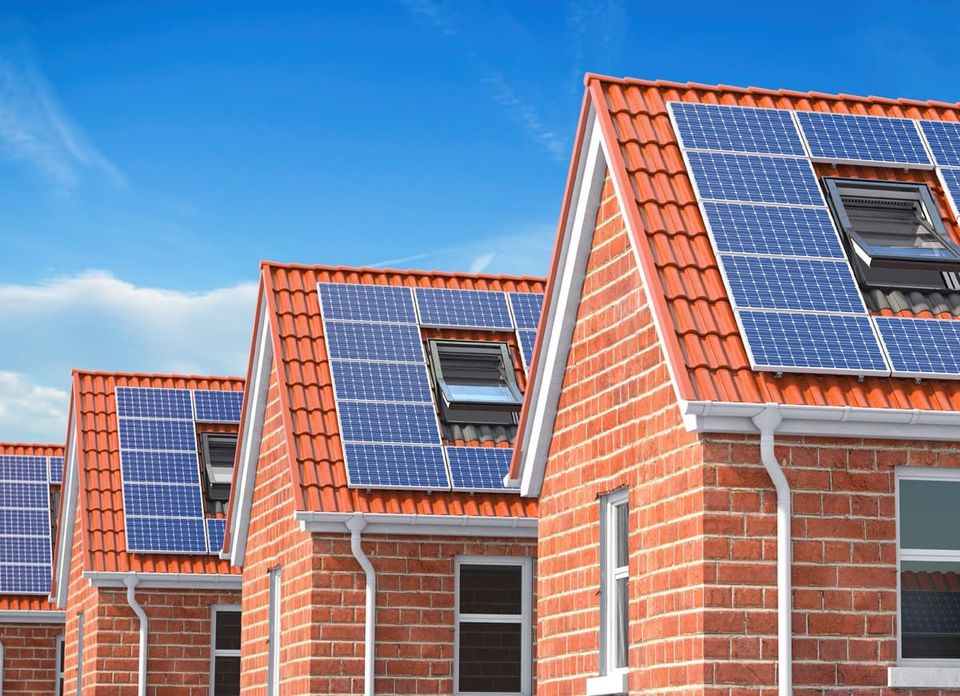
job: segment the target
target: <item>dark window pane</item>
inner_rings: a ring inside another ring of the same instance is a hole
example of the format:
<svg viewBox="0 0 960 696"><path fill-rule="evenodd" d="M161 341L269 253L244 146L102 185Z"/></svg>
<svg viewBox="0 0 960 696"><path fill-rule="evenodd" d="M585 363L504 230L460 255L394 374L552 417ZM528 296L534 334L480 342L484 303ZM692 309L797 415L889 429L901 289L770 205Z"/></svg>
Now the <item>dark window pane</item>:
<svg viewBox="0 0 960 696"><path fill-rule="evenodd" d="M960 524L960 508L956 505L960 497L960 482L950 481L900 480L900 548L922 549L960 550L960 536L955 532Z"/></svg>
<svg viewBox="0 0 960 696"><path fill-rule="evenodd" d="M464 614L506 614L519 615L522 611L522 568L518 566L463 565L460 569L460 612Z"/></svg>
<svg viewBox="0 0 960 696"><path fill-rule="evenodd" d="M901 642L903 658L960 659L960 563L928 562L902 562L901 567Z"/></svg>
<svg viewBox="0 0 960 696"><path fill-rule="evenodd" d="M519 692L521 688L521 624L490 623L460 623L459 683L460 691L473 692Z"/></svg>
<svg viewBox="0 0 960 696"><path fill-rule="evenodd" d="M628 635L628 607L627 578L621 578L616 581L616 622L615 620L616 631L615 648L616 646L615 667L627 667Z"/></svg>
<svg viewBox="0 0 960 696"><path fill-rule="evenodd" d="M628 520L628 511L627 504L625 503L616 506L617 549L616 566L620 567L628 565L628 535L629 531Z"/></svg>
<svg viewBox="0 0 960 696"><path fill-rule="evenodd" d="M216 618L216 631L215 646L217 650L239 650L241 643L240 637L241 629L241 616L240 612L232 611L218 611Z"/></svg>
<svg viewBox="0 0 960 696"><path fill-rule="evenodd" d="M216 657L215 664L214 692L215 696L237 696L240 692L240 656L233 657Z"/></svg>

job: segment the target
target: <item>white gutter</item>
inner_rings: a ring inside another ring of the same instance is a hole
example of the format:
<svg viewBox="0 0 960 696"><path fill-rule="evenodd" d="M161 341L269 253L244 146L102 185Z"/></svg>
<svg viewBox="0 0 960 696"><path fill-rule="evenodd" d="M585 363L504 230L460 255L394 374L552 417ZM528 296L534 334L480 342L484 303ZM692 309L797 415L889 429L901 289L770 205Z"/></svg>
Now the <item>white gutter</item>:
<svg viewBox="0 0 960 696"><path fill-rule="evenodd" d="M761 460L775 487L777 503L777 601L778 623L778 696L792 696L792 586L791 493L789 484L776 458L774 433L783 421L778 404L772 403L766 405L762 411L752 417L752 421L760 431L760 450Z"/></svg>
<svg viewBox="0 0 960 696"><path fill-rule="evenodd" d="M345 523L351 534L351 550L355 558L364 570L366 581L365 625L364 636L364 696L374 696L375 639L376 611L376 572L371 562L361 548L361 533L367 527L367 523L362 513L355 513Z"/></svg>
<svg viewBox="0 0 960 696"><path fill-rule="evenodd" d="M52 610L0 610L0 624L63 624L65 621L65 612Z"/></svg>
<svg viewBox="0 0 960 696"><path fill-rule="evenodd" d="M393 534L446 536L537 538L537 520L534 518L416 514L362 513L366 525L365 530L368 534ZM304 531L315 533L343 533L349 530L348 523L359 513L312 512L298 511L293 514Z"/></svg>
<svg viewBox="0 0 960 696"><path fill-rule="evenodd" d="M127 586L129 578L135 577L137 586L142 589L205 590L240 591L242 586L242 579L240 575L224 574L115 572L85 571L82 576L89 581L92 587L101 588L121 588Z"/></svg>
<svg viewBox="0 0 960 696"><path fill-rule="evenodd" d="M139 643L138 666L138 696L147 696L147 664L148 642L148 618L144 610L135 597L135 591L139 581L135 574L128 574L124 580L127 590L127 601L139 620Z"/></svg>

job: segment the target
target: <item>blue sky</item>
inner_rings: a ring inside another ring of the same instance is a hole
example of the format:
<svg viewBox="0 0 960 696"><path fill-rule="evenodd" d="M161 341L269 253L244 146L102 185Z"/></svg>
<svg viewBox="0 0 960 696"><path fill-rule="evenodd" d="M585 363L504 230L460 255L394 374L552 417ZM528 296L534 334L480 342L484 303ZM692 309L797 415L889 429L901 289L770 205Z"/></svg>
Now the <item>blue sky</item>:
<svg viewBox="0 0 960 696"><path fill-rule="evenodd" d="M62 440L69 368L244 373L259 259L538 274L545 272L582 93L585 70L616 75L959 101L957 53L930 28L958 26L960 8L949 2L903 3L806 3L802 12L781 3L540 2L407 0L335 4L311 2L56 2L7 0L0 7L0 241L0 440Z"/></svg>

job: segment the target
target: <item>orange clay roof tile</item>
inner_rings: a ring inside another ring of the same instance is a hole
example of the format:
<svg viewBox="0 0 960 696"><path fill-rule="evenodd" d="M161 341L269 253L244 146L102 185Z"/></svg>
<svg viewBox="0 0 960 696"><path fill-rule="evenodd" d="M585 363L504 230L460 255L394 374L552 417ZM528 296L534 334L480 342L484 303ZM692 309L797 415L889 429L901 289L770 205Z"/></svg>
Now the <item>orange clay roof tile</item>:
<svg viewBox="0 0 960 696"><path fill-rule="evenodd" d="M278 264L266 262L262 266L262 281L282 387L281 399L288 411L288 444L293 450L291 475L302 500L300 509L322 512L369 512L417 514L530 517L536 516L536 502L513 494L467 493L353 489L348 487L320 312L317 282L327 282L530 292L544 292L544 281L540 278L371 269ZM424 329L424 335L469 340L501 340L510 344L521 389L526 386L515 336L510 332L488 332ZM482 446L499 446L493 441L470 443Z"/></svg>
<svg viewBox="0 0 960 696"><path fill-rule="evenodd" d="M115 387L122 386L230 391L243 392L244 381L240 378L174 375L110 373L75 371L73 377L73 405L78 437L78 462L80 470L77 518L83 526L84 571L185 573L189 574L236 574L240 571L215 555L150 554L127 553L124 521L115 395Z"/></svg>

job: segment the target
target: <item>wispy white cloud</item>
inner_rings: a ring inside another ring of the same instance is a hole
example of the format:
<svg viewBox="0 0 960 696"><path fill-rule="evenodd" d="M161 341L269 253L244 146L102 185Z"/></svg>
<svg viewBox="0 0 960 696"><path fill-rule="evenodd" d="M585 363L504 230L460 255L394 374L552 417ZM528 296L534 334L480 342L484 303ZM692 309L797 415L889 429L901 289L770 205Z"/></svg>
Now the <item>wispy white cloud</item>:
<svg viewBox="0 0 960 696"><path fill-rule="evenodd" d="M77 186L85 173L94 172L106 177L115 186L125 186L125 179L121 171L91 144L57 101L52 87L36 66L29 60L0 55L0 150L8 159L29 165L59 192L68 192Z"/></svg>
<svg viewBox="0 0 960 696"><path fill-rule="evenodd" d="M483 253L474 258L470 265L469 270L472 273L482 273L489 267L495 258L495 254L491 252Z"/></svg>
<svg viewBox="0 0 960 696"><path fill-rule="evenodd" d="M200 292L187 292L133 285L103 271L92 271L32 285L0 285L0 307L4 307L4 322L0 323L0 345L4 345L0 375L14 375L16 379L0 377L0 401L6 415L0 414L0 440L33 438L62 439L66 413L54 396L67 388L71 368L215 374L245 374L256 292L256 283L246 283ZM18 407L20 400L37 396L38 407L44 412Z"/></svg>

